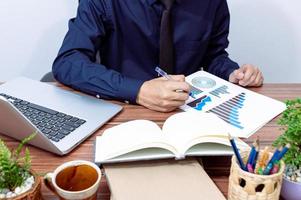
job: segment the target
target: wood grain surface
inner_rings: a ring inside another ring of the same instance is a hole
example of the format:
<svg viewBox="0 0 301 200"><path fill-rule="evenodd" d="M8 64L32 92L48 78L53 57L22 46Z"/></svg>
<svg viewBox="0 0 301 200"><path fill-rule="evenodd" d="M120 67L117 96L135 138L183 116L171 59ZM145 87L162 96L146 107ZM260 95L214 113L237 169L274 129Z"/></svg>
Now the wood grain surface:
<svg viewBox="0 0 301 200"><path fill-rule="evenodd" d="M102 134L104 130L108 128L129 120L140 119L146 119L154 121L161 126L166 118L178 111L167 113L161 113L148 110L140 106L134 105L130 105L114 101L113 102L123 106L123 110L74 150L69 154L65 156L58 156L36 148L31 146L30 145L30 150L32 157L32 168L42 175L43 174L53 171L56 167L65 162L78 159L88 160L92 161L94 156L93 152L93 148L95 137ZM210 176L226 197L227 194L230 161L229 157L202 157L205 169ZM301 84L266 84L259 88L249 88L252 90L259 93L281 101L288 99L292 99L297 97L301 97ZM265 145L271 144L281 133L276 122L277 118L271 121L249 138L244 140L250 144L259 135L262 144ZM102 179L98 194L98 199L106 200L110 200L110 192L106 180ZM15 148L17 144L16 140L0 134L0 138L4 140L10 148ZM44 199L57 199L43 184L42 188L42 192ZM57 86L62 87L59 83Z"/></svg>

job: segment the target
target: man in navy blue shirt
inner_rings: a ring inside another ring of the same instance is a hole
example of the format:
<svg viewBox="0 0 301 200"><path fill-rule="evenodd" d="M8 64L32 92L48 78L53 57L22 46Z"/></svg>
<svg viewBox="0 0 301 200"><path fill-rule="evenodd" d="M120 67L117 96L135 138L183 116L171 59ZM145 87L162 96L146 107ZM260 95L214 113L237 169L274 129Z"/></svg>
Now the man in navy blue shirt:
<svg viewBox="0 0 301 200"><path fill-rule="evenodd" d="M190 87L185 81L184 77L201 69L201 68L226 80L244 86L260 86L263 81L263 75L257 67L250 65L244 65L240 67L228 57L228 53L224 50L228 47L229 19L229 12L226 0L172 0L172 7L168 9L172 26L173 59L171 81L163 78L158 78L154 68L159 64L161 44L160 38L162 19L162 14L167 8L162 0L82 0L79 6L77 16L69 21L69 30L53 66L53 73L56 79L66 85L100 98L121 100L142 105L150 109L165 112L171 111L184 104L188 97Z"/></svg>

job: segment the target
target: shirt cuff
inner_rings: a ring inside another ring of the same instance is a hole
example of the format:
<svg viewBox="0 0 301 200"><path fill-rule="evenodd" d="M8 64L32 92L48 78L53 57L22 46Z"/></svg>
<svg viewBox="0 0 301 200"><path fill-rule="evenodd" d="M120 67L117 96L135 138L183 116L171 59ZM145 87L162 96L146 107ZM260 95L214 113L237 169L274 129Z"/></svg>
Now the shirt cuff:
<svg viewBox="0 0 301 200"><path fill-rule="evenodd" d="M232 72L237 69L239 69L239 65L237 63L233 62L231 63L229 63L226 71L225 72L224 74L223 72L222 78L225 80L229 81L229 77Z"/></svg>
<svg viewBox="0 0 301 200"><path fill-rule="evenodd" d="M127 101L133 104L136 104L136 101L138 93L140 89L140 88L144 82L143 80L134 79L126 77L125 77L122 84L120 85L119 92L119 98L125 101Z"/></svg>
<svg viewBox="0 0 301 200"><path fill-rule="evenodd" d="M220 75L221 78L227 81L229 81L229 77L232 72L237 69L239 69L239 65L235 62L229 59L224 63L225 68L224 66L224 71L222 71L222 73Z"/></svg>

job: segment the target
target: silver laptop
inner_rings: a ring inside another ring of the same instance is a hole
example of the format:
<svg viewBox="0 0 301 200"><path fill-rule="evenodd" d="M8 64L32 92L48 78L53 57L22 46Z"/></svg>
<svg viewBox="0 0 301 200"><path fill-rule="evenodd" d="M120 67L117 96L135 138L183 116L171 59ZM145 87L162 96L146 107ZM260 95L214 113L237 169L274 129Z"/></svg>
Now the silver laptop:
<svg viewBox="0 0 301 200"><path fill-rule="evenodd" d="M50 84L44 83L26 78L20 77L0 85L0 133L20 140L34 132L37 132L36 137L29 143L33 145L56 154L63 155L68 153L106 122L120 111L122 107L93 97L64 90Z"/></svg>

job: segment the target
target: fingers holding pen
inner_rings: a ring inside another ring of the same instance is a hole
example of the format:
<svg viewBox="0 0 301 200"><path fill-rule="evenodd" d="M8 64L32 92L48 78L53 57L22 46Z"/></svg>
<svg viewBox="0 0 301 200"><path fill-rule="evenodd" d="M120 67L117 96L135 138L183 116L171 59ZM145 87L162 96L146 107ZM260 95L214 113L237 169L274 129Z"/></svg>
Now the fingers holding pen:
<svg viewBox="0 0 301 200"><path fill-rule="evenodd" d="M175 101L179 103L172 103L172 105L183 105L185 102L189 97L190 86L188 83L184 82L177 81L173 80L167 80L169 81L165 81L163 85L162 83L162 86L164 89L165 90L160 93L160 98L164 100L171 101Z"/></svg>
<svg viewBox="0 0 301 200"><path fill-rule="evenodd" d="M187 82L183 82L171 80L167 81L165 85L167 88L168 89L172 91L180 91L184 92L189 93L191 89L191 87Z"/></svg>
<svg viewBox="0 0 301 200"><path fill-rule="evenodd" d="M148 81L145 82L140 89L137 99L137 103L146 107L150 109L162 112L169 112L179 107L180 106L185 104L185 102L189 97L190 85L184 81L186 77L182 76L178 76L176 77L172 76L172 80L168 80L161 78L159 78Z"/></svg>

